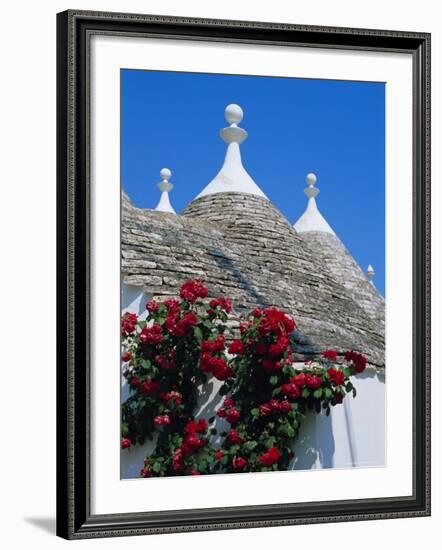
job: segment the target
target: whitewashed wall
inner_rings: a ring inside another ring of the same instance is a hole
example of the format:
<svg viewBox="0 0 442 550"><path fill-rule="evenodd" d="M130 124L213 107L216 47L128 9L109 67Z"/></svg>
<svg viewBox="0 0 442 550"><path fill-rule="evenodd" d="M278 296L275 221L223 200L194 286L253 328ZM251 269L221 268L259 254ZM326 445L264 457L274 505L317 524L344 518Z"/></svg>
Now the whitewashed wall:
<svg viewBox="0 0 442 550"><path fill-rule="evenodd" d="M353 399L351 395L345 398L343 404L334 407L329 417L322 413L309 412L301 427L299 436L294 446L295 457L290 465L292 469L344 468L365 467L379 467L385 465L385 380L383 374L377 374L373 369L367 368L363 374L357 376L353 381L357 391L357 397ZM144 457L154 450L155 441L147 443L141 447L134 447L129 450L122 451L121 470L121 477L126 479L138 476ZM217 394L221 382L213 379L199 389L199 397L196 416L208 419L214 415L222 400ZM122 300L122 310L140 314L145 313L145 305L149 297L141 293L139 288L123 285ZM216 417L215 427L219 430L229 429L229 424L223 419ZM126 400L128 393L126 382L123 378L122 399Z"/></svg>

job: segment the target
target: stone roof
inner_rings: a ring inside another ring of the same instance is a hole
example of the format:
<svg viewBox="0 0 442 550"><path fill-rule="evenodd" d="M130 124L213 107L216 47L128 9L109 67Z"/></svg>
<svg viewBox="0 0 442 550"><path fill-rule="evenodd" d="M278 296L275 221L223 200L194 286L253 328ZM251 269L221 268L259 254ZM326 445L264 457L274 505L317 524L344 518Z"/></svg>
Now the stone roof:
<svg viewBox="0 0 442 550"><path fill-rule="evenodd" d="M194 199L180 216L160 211L137 209L123 194L122 227L122 271L124 284L139 286L148 296L161 298L178 294L179 285L190 278L198 277L205 281L211 296L225 295L233 299L236 315L247 312L254 307L274 305L294 315L299 326L295 335L298 358L301 360L330 347L342 351L352 349L365 353L372 365L384 367L384 328L375 315L370 314L368 304L372 298L368 290L353 292L343 281L331 259L325 263L323 253L317 254L315 238L323 239L323 235L300 235L267 198L250 193L218 192ZM329 247L338 247L334 241Z"/></svg>
<svg viewBox="0 0 442 550"><path fill-rule="evenodd" d="M302 238L315 252L317 256L334 276L337 282L343 285L347 290L352 299L362 307L372 319L384 326L385 324L385 303L384 299L373 284L362 270L340 239L335 234L331 234L327 232L313 231L301 233Z"/></svg>
<svg viewBox="0 0 442 550"><path fill-rule="evenodd" d="M306 176L307 187L303 190L309 201L305 211L294 225L296 231L310 247L320 261L333 275L337 283L344 286L353 300L365 310L370 317L385 327L385 304L384 300L371 281L374 271L370 264L368 272L370 277L362 271L360 267L319 211L316 202L316 198L320 191L315 186L317 179L316 174L310 173Z"/></svg>

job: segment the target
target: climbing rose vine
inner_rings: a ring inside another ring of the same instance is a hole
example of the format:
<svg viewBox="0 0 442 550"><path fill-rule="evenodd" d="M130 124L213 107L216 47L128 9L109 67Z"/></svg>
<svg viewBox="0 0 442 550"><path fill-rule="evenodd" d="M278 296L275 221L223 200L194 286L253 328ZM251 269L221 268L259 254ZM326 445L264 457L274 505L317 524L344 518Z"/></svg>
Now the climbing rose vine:
<svg viewBox="0 0 442 550"><path fill-rule="evenodd" d="M318 361L305 363L302 368L294 366L292 335L296 328L295 320L278 308L255 309L240 323L240 332L235 340L227 327L227 318L232 309L232 301L223 297L207 301L208 291L199 279L185 282L180 291L180 299L147 302L147 317L141 320L134 313L125 313L121 320L123 374L129 386L129 396L122 405L122 450L153 439L156 448L144 461L140 471L141 477L286 470L294 455L292 449L302 421L309 409L329 414L331 407L340 404L348 393L357 394L350 378L366 369L366 358L352 350L339 357L335 350L325 350ZM197 402L197 386L205 383L211 376L222 382L219 392L224 398L215 415L225 420L225 430L219 432L214 426L215 416L207 420L193 417Z"/></svg>

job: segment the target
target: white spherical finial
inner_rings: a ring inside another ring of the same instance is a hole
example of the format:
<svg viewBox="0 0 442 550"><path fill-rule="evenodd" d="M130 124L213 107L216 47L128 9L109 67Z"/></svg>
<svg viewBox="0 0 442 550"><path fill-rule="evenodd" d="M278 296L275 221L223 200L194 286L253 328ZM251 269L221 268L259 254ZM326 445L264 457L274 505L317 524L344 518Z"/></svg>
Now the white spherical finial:
<svg viewBox="0 0 442 550"><path fill-rule="evenodd" d="M367 268L367 276L370 281L374 278L375 274L376 274L374 269L372 265L370 263Z"/></svg>
<svg viewBox="0 0 442 550"><path fill-rule="evenodd" d="M160 172L160 176L162 180L169 180L172 174L172 172L167 168L162 168Z"/></svg>
<svg viewBox="0 0 442 550"><path fill-rule="evenodd" d="M308 173L306 176L306 183L311 186L313 186L316 184L317 180L317 176L313 173Z"/></svg>
<svg viewBox="0 0 442 550"><path fill-rule="evenodd" d="M174 188L173 184L169 182L169 180L172 174L171 170L167 168L161 168L160 173L161 181L157 183L158 188L159 188L162 193L164 192L168 193L169 192Z"/></svg>
<svg viewBox="0 0 442 550"><path fill-rule="evenodd" d="M229 104L225 109L225 118L229 124L237 124L241 122L243 118L243 111L239 105L235 104Z"/></svg>

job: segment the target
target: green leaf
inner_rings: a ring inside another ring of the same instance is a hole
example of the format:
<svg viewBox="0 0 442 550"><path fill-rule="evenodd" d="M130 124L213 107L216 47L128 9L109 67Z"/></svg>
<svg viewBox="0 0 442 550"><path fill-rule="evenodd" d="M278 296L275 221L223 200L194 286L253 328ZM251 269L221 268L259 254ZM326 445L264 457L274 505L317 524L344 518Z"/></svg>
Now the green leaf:
<svg viewBox="0 0 442 550"><path fill-rule="evenodd" d="M161 464L159 462L155 462L152 467L153 471L157 473L160 472L161 468Z"/></svg>
<svg viewBox="0 0 442 550"><path fill-rule="evenodd" d="M330 399L332 397L333 393L331 389L329 388L325 388L324 390L324 394L327 399Z"/></svg>
<svg viewBox="0 0 442 550"><path fill-rule="evenodd" d="M357 388L353 387L352 392L354 398L356 397L357 393L356 389Z"/></svg>
<svg viewBox="0 0 442 550"><path fill-rule="evenodd" d="M270 384L272 385L276 385L278 382L278 377L276 375L272 375L269 379Z"/></svg>
<svg viewBox="0 0 442 550"><path fill-rule="evenodd" d="M203 339L203 335L200 327L196 326L194 328L194 333L195 337L199 344L200 343L201 343Z"/></svg>
<svg viewBox="0 0 442 550"><path fill-rule="evenodd" d="M305 388L304 388L302 392L302 397L306 398L309 397L310 393L309 389Z"/></svg>
<svg viewBox="0 0 442 550"><path fill-rule="evenodd" d="M244 449L250 451L251 451L259 444L255 441L247 441L243 446Z"/></svg>
<svg viewBox="0 0 442 550"><path fill-rule="evenodd" d="M296 432L295 431L291 426L288 426L286 430L286 432L288 436L289 437L293 438L294 437Z"/></svg>
<svg viewBox="0 0 442 550"><path fill-rule="evenodd" d="M348 378L349 377L351 376L352 372L350 368L348 367L344 367L343 370L344 376Z"/></svg>
<svg viewBox="0 0 442 550"><path fill-rule="evenodd" d="M350 382L348 382L345 387L346 391L349 392L353 389L353 384Z"/></svg>
<svg viewBox="0 0 442 550"><path fill-rule="evenodd" d="M259 409L257 408L253 408L251 411L251 415L254 417L258 417L260 413L259 414Z"/></svg>
<svg viewBox="0 0 442 550"><path fill-rule="evenodd" d="M283 368L283 373L291 377L296 375L297 372L296 371L293 367L289 365L285 365Z"/></svg>
<svg viewBox="0 0 442 550"><path fill-rule="evenodd" d="M322 397L322 388L320 388L316 389L313 393L313 396L317 399L318 399Z"/></svg>
<svg viewBox="0 0 442 550"><path fill-rule="evenodd" d="M280 394L281 393L281 389L282 388L278 387L274 389L273 389L272 393L272 397L274 397Z"/></svg>
<svg viewBox="0 0 442 550"><path fill-rule="evenodd" d="M217 429L213 428L210 430L211 435L216 435L217 433Z"/></svg>
<svg viewBox="0 0 442 550"><path fill-rule="evenodd" d="M214 419L215 421L215 416L213 416L209 418L208 421L209 424L213 423Z"/></svg>

